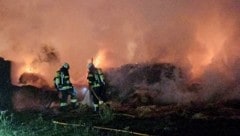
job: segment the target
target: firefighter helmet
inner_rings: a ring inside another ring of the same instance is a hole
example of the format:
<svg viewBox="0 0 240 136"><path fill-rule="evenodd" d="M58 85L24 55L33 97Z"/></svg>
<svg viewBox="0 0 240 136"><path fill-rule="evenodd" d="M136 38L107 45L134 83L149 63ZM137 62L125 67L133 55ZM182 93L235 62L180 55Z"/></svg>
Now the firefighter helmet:
<svg viewBox="0 0 240 136"><path fill-rule="evenodd" d="M89 69L95 65L91 62L92 63L88 63L87 68Z"/></svg>
<svg viewBox="0 0 240 136"><path fill-rule="evenodd" d="M64 63L63 66L64 68L69 69L69 64L68 63Z"/></svg>

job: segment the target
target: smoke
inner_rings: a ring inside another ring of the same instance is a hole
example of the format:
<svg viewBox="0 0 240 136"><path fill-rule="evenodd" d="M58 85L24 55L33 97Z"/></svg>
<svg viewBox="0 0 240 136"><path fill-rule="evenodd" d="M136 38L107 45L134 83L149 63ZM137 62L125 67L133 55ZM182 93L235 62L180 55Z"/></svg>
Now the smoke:
<svg viewBox="0 0 240 136"><path fill-rule="evenodd" d="M22 73L27 72L37 73L44 77L50 85L57 69L65 62L69 63L71 68L70 73L72 82L77 83L85 78L87 60L93 57L96 59L104 56L98 65L105 68L114 67L129 63L152 62L150 63L163 62L171 63L181 67L187 74L192 81L199 81L203 83L206 95L210 92L215 92L220 89L224 92L229 88L237 91L238 85L233 84L239 81L239 53L240 49L239 45L240 41L240 2L236 0L184 0L180 1L176 0L166 1L153 0L149 1L139 0L123 0L119 1L97 0L86 1L84 0L74 0L70 1L60 0L56 1L42 0L27 1L21 0L0 0L0 56L14 61L13 76L13 82L16 83Z"/></svg>
<svg viewBox="0 0 240 136"><path fill-rule="evenodd" d="M50 63L56 63L60 61L59 56L58 58L58 53L56 52L54 48L47 45L44 45L41 49L39 55L38 53L38 58L37 58L32 62L35 63L41 63L45 62Z"/></svg>
<svg viewBox="0 0 240 136"><path fill-rule="evenodd" d="M20 48L18 52L17 51L11 56L9 57L15 57L10 60L13 60L12 79L14 80L12 80L14 84L18 84L21 77L24 73L34 74L39 76L39 78L41 78L46 81L45 86L47 83L49 87L53 85L52 80L55 73L54 72L59 66L60 62L60 58L59 54L53 46L43 44L38 47L32 48L28 50L24 50ZM39 86L43 86L40 83ZM51 74L48 73L51 72ZM11 55L11 50L10 53Z"/></svg>

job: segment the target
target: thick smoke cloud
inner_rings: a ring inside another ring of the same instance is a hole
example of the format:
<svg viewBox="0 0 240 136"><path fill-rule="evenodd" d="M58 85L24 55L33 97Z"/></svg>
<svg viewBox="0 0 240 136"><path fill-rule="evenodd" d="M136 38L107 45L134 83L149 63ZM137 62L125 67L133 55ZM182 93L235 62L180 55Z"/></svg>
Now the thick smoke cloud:
<svg viewBox="0 0 240 136"><path fill-rule="evenodd" d="M40 73L51 84L55 71L65 62L69 62L71 67L70 72L72 77L72 81L78 83L84 79L86 74L86 62L92 57L97 58L97 55L103 54L105 59L98 65L105 67L113 67L128 63L151 62L165 62L172 63L180 67L188 73L189 79L202 81L206 90L226 90L230 85L233 89L239 86L232 87L233 84L240 80L239 68L240 18L240 2L237 0L205 0L201 1L197 0L175 0L167 1L153 0L149 1L143 0L123 0L119 1L99 0L93 0L89 1L81 0L74 0L70 1L62 0L55 1L45 0L36 0L27 2L23 0L0 0L0 55L15 62L13 72L15 72L13 79L16 82L21 74L26 71L25 67L29 65L28 71ZM209 86L211 82L215 82L216 86Z"/></svg>

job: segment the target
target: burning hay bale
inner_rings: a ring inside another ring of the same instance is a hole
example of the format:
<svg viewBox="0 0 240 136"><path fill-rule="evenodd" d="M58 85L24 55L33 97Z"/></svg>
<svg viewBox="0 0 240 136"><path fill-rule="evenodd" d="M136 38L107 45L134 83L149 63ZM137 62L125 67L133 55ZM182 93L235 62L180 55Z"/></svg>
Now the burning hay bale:
<svg viewBox="0 0 240 136"><path fill-rule="evenodd" d="M20 76L19 81L19 83L25 85L30 85L41 88L49 88L49 86L47 82L41 75L34 73L24 73Z"/></svg>
<svg viewBox="0 0 240 136"><path fill-rule="evenodd" d="M186 90L186 85L180 68L177 67L172 64L166 63L161 64L130 64L124 65L118 68L112 69L106 72L106 78L109 85L107 91L111 98L109 99L117 100L123 103L130 103L134 105L139 105L160 104L166 104L177 103L181 101L190 100L184 98L188 95L185 90Z"/></svg>

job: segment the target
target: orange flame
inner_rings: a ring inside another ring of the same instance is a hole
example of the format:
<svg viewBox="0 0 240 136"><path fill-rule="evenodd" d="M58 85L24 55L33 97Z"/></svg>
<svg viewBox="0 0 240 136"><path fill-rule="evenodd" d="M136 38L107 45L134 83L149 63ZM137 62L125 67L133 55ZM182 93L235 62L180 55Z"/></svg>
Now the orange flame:
<svg viewBox="0 0 240 136"><path fill-rule="evenodd" d="M24 67L24 71L28 73L34 73L34 71L33 67L29 66L31 65L27 65ZM24 72L23 71L23 73L24 73Z"/></svg>
<svg viewBox="0 0 240 136"><path fill-rule="evenodd" d="M189 54L188 58L192 66L192 71L191 69L192 76L193 78L197 78L201 76L209 65L213 64L215 60L223 49L224 49L224 44L228 37L229 33L225 30L221 29L222 27L220 23L215 23L220 21L213 19L212 22L207 22L206 24L202 24L198 27L197 31L196 36L197 41L202 45L200 46L204 49L204 53L203 51L192 53L194 54Z"/></svg>
<svg viewBox="0 0 240 136"><path fill-rule="evenodd" d="M99 50L94 60L93 61L94 65L97 67L99 67L104 68L109 67L109 63L107 61L107 50Z"/></svg>

